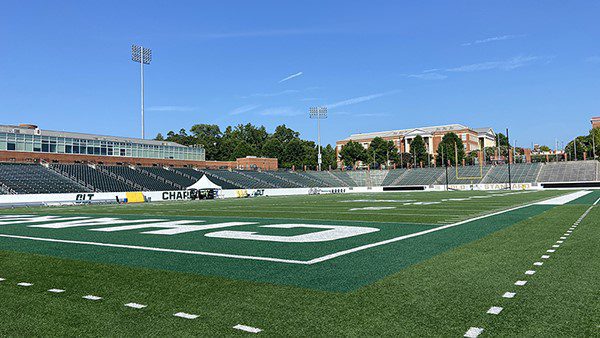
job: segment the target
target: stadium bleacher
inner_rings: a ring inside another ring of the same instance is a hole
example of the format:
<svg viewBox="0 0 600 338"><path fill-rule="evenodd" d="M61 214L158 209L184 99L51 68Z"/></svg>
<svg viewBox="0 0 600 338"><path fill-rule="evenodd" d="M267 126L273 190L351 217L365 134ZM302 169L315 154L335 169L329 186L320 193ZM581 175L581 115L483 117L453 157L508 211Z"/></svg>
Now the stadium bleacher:
<svg viewBox="0 0 600 338"><path fill-rule="evenodd" d="M90 191L105 192L130 191L140 190L147 191L156 191L184 189L192 185L205 175L212 181L226 189L247 189L378 186L423 185L445 184L446 180L444 167L361 171L257 171L148 167L139 167L74 164L52 164L48 165L4 163L0 165L0 194L84 192ZM511 165L511 181L515 183L558 182L583 182L600 180L600 161L577 161L576 162L540 163L523 163ZM448 167L448 184L485 184L508 183L508 165L497 165L483 167L475 166L458 167L459 179L456 175L456 168Z"/></svg>
<svg viewBox="0 0 600 338"><path fill-rule="evenodd" d="M555 162L543 164L538 177L538 182L565 182L588 181L594 181L598 180L598 161L592 160L586 161Z"/></svg>
<svg viewBox="0 0 600 338"><path fill-rule="evenodd" d="M128 183L136 188L140 188L143 190L150 191L173 190L174 186L151 177L141 172L126 166L97 166L98 169L103 172L112 173L118 177L122 178Z"/></svg>
<svg viewBox="0 0 600 338"><path fill-rule="evenodd" d="M400 178L397 182L397 185L431 185L436 183L445 173L444 168L440 167L434 168L428 168L418 168L408 169Z"/></svg>
<svg viewBox="0 0 600 338"><path fill-rule="evenodd" d="M83 164L54 164L50 167L64 176L68 177L85 185L93 191L104 192L108 192L129 191L135 189L134 186L103 173L90 166Z"/></svg>
<svg viewBox="0 0 600 338"><path fill-rule="evenodd" d="M522 164L511 164L511 182L516 183L520 183L535 182L542 166L540 163ZM508 165L498 165L491 167L481 183L508 183Z"/></svg>
<svg viewBox="0 0 600 338"><path fill-rule="evenodd" d="M9 163L7 164L0 164L0 183L9 193L24 194L51 193L86 192L91 191L90 189L55 172L41 165L31 164L15 164Z"/></svg>

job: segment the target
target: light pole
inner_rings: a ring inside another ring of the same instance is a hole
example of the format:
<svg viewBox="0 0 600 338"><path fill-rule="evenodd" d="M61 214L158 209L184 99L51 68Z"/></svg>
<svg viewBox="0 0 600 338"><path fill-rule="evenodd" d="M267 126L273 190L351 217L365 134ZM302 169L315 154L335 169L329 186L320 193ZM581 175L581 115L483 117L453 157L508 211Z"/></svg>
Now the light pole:
<svg viewBox="0 0 600 338"><path fill-rule="evenodd" d="M132 61L140 63L141 75L141 136L143 140L145 138L144 115L144 64L150 64L152 57L152 52L150 49L142 47L143 46L132 45Z"/></svg>
<svg viewBox="0 0 600 338"><path fill-rule="evenodd" d="M322 161L321 147L320 126L320 120L323 119L327 118L327 107L312 107L310 108L309 109L309 115L311 119L317 119L318 139L318 171L321 171Z"/></svg>

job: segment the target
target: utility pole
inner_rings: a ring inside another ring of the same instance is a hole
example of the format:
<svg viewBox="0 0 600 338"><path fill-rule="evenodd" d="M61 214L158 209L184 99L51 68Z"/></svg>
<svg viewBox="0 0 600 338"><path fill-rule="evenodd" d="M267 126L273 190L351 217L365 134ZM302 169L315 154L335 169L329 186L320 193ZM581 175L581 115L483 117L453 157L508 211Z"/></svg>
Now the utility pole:
<svg viewBox="0 0 600 338"><path fill-rule="evenodd" d="M141 46L132 45L132 61L140 63L141 77L141 136L143 140L145 137L145 133L144 100L144 64L150 64L152 57L152 53L151 49L145 48Z"/></svg>

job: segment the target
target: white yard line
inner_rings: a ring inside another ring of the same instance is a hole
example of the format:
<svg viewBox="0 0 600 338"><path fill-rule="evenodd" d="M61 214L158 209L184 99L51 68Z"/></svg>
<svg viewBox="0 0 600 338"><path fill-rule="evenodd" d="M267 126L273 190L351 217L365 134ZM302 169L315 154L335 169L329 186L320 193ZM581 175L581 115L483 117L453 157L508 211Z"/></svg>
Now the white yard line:
<svg viewBox="0 0 600 338"><path fill-rule="evenodd" d="M119 244L58 239L25 236L0 234L0 237L38 241L84 245L131 249L160 252L164 252L230 258L249 260L265 261L304 265L311 265L352 253L403 240L416 237L457 226L474 221L520 209L533 205L546 204L547 200L534 202L519 206L483 215L446 225L385 240L333 253L306 261L268 257L243 255L219 253L151 247ZM564 197L573 195L571 199L563 199L570 201L585 195L590 191L579 191L560 197ZM557 198L552 198L549 200L554 200Z"/></svg>
<svg viewBox="0 0 600 338"><path fill-rule="evenodd" d="M232 258L252 260L268 261L284 263L300 264L305 265L312 264L306 261L291 260L275 258L254 256L249 256L230 254L216 253L197 251L183 250L151 247L128 245L107 243L91 242L68 240L45 238L24 236L0 234L0 237L21 239L38 241L49 242L73 244L97 246L118 248L133 249L139 250L163 252L178 253L194 255L199 255Z"/></svg>

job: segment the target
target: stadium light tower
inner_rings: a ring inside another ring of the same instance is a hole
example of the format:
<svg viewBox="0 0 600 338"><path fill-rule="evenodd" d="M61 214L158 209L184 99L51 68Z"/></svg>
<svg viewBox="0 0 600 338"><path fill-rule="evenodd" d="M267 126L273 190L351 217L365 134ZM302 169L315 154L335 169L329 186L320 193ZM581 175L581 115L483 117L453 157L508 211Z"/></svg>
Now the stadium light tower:
<svg viewBox="0 0 600 338"><path fill-rule="evenodd" d="M143 140L145 137L144 108L144 64L150 64L152 57L152 53L151 49L145 48L142 46L132 45L132 61L140 63L141 73L141 136Z"/></svg>
<svg viewBox="0 0 600 338"><path fill-rule="evenodd" d="M318 171L321 171L322 163L321 147L320 126L320 120L323 119L327 118L327 107L311 107L309 110L309 115L311 119L317 119L318 139Z"/></svg>

